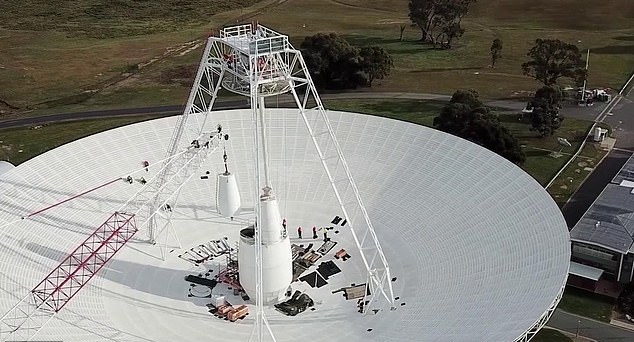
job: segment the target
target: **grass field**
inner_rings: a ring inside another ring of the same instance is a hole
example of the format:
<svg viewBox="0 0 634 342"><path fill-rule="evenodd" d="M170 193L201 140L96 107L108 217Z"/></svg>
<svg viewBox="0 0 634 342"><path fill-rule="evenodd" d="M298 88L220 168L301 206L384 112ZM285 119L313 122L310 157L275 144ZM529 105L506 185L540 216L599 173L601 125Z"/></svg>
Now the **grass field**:
<svg viewBox="0 0 634 342"><path fill-rule="evenodd" d="M503 125L508 128L524 147L527 158L522 168L536 179L541 185L546 185L579 147L592 123L588 121L568 118L563 121L562 126L557 132L556 136L541 138L534 132L530 130L530 125L526 118L521 119L517 114L500 114L499 118ZM382 116L415 123L432 127L433 119L439 112L445 102L441 101L419 100L329 100L325 104L328 108L333 109L363 113ZM557 141L557 137L567 138L573 146L565 151L570 153L559 158L550 157L550 152L559 151L560 147ZM587 151L582 154L585 158L588 167L593 167L593 163L600 158L598 151L591 152L590 147L586 147ZM566 200L574 189L579 186L581 182L568 185L568 197L560 197Z"/></svg>
<svg viewBox="0 0 634 342"><path fill-rule="evenodd" d="M610 320L612 309L616 301L614 299L596 294L593 294L583 290L567 287L561 300L558 306L559 309L582 316L605 322L609 322Z"/></svg>
<svg viewBox="0 0 634 342"><path fill-rule="evenodd" d="M73 122L58 123L42 126L0 130L0 160L6 160L15 165L19 164L49 150L80 138L113 128L137 122L158 118L155 114L154 116L134 116L123 118L111 119L103 119L85 120Z"/></svg>
<svg viewBox="0 0 634 342"><path fill-rule="evenodd" d="M264 0L250 7L219 13L224 7L213 7L250 5L254 0L208 1L203 0L189 1L182 11L172 10L168 5L177 1L147 2L116 0L113 6L103 6L106 0L83 0L74 2L34 0L21 2L10 0L0 19L0 119L2 112L38 114L71 110L78 107L95 109L102 108L146 106L164 103L177 104L185 101L189 85L182 77L169 77L198 63L201 47L196 45L215 28L242 18L246 21L257 20L289 35L296 45L306 36L323 31L336 31L357 45L380 44L393 53L396 68L390 77L377 83L370 91L395 91L451 93L458 88L476 88L486 98L508 98L524 96L539 85L521 74L520 64L526 60L525 54L536 38L558 38L591 49L589 86L619 87L634 69L634 5L628 0L587 1L506 0L477 2L464 20L466 33L453 50L433 50L417 41L420 34L416 28L406 27L404 41L398 41L400 23L407 23L407 0L287 0ZM504 40L503 57L495 69L488 68L490 43L495 37ZM192 5L214 3L192 15ZM135 72L130 78L126 71ZM11 106L3 106L2 100Z"/></svg>
<svg viewBox="0 0 634 342"><path fill-rule="evenodd" d="M558 331L550 329L544 328L539 331L531 341L534 342L572 342L573 340Z"/></svg>
<svg viewBox="0 0 634 342"><path fill-rule="evenodd" d="M582 184L590 173L602 159L606 155L607 151L600 149L598 145L594 143L590 143L585 145L583 150L559 176L547 190L561 208L566 202ZM567 161L570 155L567 155L563 157Z"/></svg>
<svg viewBox="0 0 634 342"><path fill-rule="evenodd" d="M147 119L150 117L81 121L76 123L62 123L45 126L36 130L25 128L13 130L0 130L1 143L0 160L6 159L14 163L19 163L47 150L83 136L121 125ZM555 137L541 138L534 132L530 130L530 124L525 120L519 120L519 115L505 114L498 115L504 125L510 129L524 147L527 159L522 168L536 179L540 184L545 185L566 162L569 157L553 158L548 155L553 151L560 149ZM431 100L399 100L366 99L362 100L328 100L324 105L330 109L364 113L396 119L432 127L433 119L439 112L446 102ZM573 119L565 119L556 137L566 137L573 145L569 153L577 149L590 126L591 122ZM582 154L590 168L594 165L589 162L592 157L595 161L600 158L589 150ZM562 193L560 199L566 201L570 191L575 190L571 187L567 191ZM577 186L577 182L569 186ZM555 185L552 189L558 189Z"/></svg>
<svg viewBox="0 0 634 342"><path fill-rule="evenodd" d="M5 0L0 15L1 26L10 30L50 31L64 32L68 35L76 37L107 38L144 35L160 32L177 31L186 28L200 27L208 22L208 17L224 12L253 5L258 0L225 0L221 1L205 0L172 0L150 1L118 0L77 0L73 1L57 0Z"/></svg>

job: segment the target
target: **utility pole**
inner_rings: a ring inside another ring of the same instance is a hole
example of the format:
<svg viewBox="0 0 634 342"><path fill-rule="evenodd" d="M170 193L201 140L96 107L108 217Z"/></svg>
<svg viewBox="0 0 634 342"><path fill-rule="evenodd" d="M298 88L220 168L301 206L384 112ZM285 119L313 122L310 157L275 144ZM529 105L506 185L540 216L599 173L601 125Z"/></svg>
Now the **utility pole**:
<svg viewBox="0 0 634 342"><path fill-rule="evenodd" d="M587 81L587 77L589 62L589 55L590 51L591 50L587 49L587 53L585 69L585 73L583 85L582 90L581 100L585 105L585 94Z"/></svg>

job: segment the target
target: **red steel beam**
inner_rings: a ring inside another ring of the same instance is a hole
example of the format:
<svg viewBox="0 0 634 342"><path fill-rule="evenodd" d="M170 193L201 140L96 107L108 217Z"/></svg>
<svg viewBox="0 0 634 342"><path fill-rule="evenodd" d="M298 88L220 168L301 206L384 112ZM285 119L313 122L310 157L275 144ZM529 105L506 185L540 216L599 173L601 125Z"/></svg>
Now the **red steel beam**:
<svg viewBox="0 0 634 342"><path fill-rule="evenodd" d="M43 280L31 291L39 307L45 305L56 313L63 308L109 260L133 237L137 230L133 214L115 212L100 226L78 247L69 255Z"/></svg>
<svg viewBox="0 0 634 342"><path fill-rule="evenodd" d="M59 202L42 209L41 209L26 216L26 217L30 217L41 213L48 210L79 197L96 190L109 185L113 183L121 180L121 178L117 178L94 188L90 189Z"/></svg>

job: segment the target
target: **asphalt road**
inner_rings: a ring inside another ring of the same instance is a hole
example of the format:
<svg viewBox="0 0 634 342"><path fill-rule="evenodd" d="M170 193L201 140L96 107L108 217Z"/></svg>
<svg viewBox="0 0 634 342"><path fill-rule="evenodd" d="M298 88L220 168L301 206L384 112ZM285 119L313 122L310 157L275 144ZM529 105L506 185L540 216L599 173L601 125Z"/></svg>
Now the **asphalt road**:
<svg viewBox="0 0 634 342"><path fill-rule="evenodd" d="M27 117L0 121L0 129L27 126L41 125L46 123L71 121L111 117L117 117L148 114L153 115L176 115L182 113L185 107L178 105L162 106L138 108L133 108L93 111L89 111L72 113L64 113L41 116ZM246 107L245 101L226 101L218 104L214 107L218 109L241 108L240 106Z"/></svg>
<svg viewBox="0 0 634 342"><path fill-rule="evenodd" d="M618 103L598 120L609 124L613 129L613 135L616 139L615 147L595 169L578 190L563 207L562 212L570 229L576 224L593 202L634 152L634 92L631 91L623 96ZM590 110L580 109L571 112L566 115L587 119L592 116L597 117L597 110Z"/></svg>
<svg viewBox="0 0 634 342"><path fill-rule="evenodd" d="M183 111L185 106L179 105L174 105L170 106L163 106L106 110L78 112L74 113L64 113L41 116L28 117L6 120L0 120L0 129L27 126L32 126L55 122L75 121L80 120L110 117L118 117L138 115L155 115L159 116L172 115L180 115ZM346 92L334 94L321 94L322 100L351 99L407 99L430 100L449 100L451 96L436 94L414 93L380 92ZM233 98L221 99L213 105L214 110L249 108L249 104L245 98ZM521 110L524 106L524 102L510 101L503 101L493 101L486 103L494 107L507 108L513 111ZM293 103L292 97L280 97L279 99L275 98L268 99L267 105L272 107L280 105L281 107Z"/></svg>
<svg viewBox="0 0 634 342"><path fill-rule="evenodd" d="M577 332L577 328L579 328L579 336L587 337L600 342L630 342L634 341L634 331L632 331L602 322L586 318L569 313L560 310L556 310L551 317L547 325L547 326L576 334Z"/></svg>
<svg viewBox="0 0 634 342"><path fill-rule="evenodd" d="M562 212L570 230L576 224L598 196L618 172L632 154L631 152L619 150L612 150L588 177L577 191L562 208Z"/></svg>
<svg viewBox="0 0 634 342"><path fill-rule="evenodd" d="M631 151L634 151L634 92L630 91L626 97L625 95L603 119L601 120L613 127L613 134L617 140L615 147Z"/></svg>

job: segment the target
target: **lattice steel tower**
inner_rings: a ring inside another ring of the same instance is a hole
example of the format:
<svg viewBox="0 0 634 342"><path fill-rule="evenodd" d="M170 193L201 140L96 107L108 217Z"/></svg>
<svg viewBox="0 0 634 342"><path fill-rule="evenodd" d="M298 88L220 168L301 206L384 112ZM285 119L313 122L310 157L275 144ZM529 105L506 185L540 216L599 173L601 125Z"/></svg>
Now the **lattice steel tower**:
<svg viewBox="0 0 634 342"><path fill-rule="evenodd" d="M138 231L146 231L150 242L157 244L164 258L168 235L171 229L171 210L165 210L169 203L175 203L182 187L203 164L207 156L219 148L225 136L219 126L217 131L205 132L205 127L221 88L249 98L252 112L253 152L256 180L253 192L256 216L251 272L257 308L252 339L263 342L266 328L269 338L276 340L264 314L264 294L270 303L283 284L265 285L267 292L263 291L263 282L269 274L263 275L262 264L270 266L264 258L278 255L265 250L272 244L285 245L288 238L286 233L280 226L278 209L271 211L271 202L276 200L269 177L265 133L265 97L287 94L291 96L305 125L349 227L367 273L369 293L367 311L379 297L393 307L394 299L389 267L351 173L300 52L289 43L286 36L258 24L236 26L223 29L219 36L208 39L184 113L179 118L160 169L145 186L117 210L56 268L27 294L11 309L0 318L0 341L13 340L31 340ZM101 186L107 185L120 180L116 179Z"/></svg>
<svg viewBox="0 0 634 342"><path fill-rule="evenodd" d="M219 87L249 98L252 114L254 168L256 179L254 198L256 204L256 221L261 225L255 229L255 250L256 268L255 273L257 311L255 328L253 336L262 342L265 327L273 341L274 337L263 312L263 298L270 298L263 290L262 264L267 263L266 256L262 251L271 235L266 226L269 216L264 199L270 198L272 185L269 178L265 130L266 116L270 115L265 107L265 98L286 94L291 96L304 122L331 185L335 196L348 223L367 273L367 282L370 294L368 309L377 297L381 297L393 306L394 300L389 267L367 212L322 103L300 52L290 44L287 36L258 24L249 24L224 28L218 36L209 38L195 84L199 88L198 95L211 94L210 104L214 102ZM204 79L205 75L218 75L216 84Z"/></svg>

